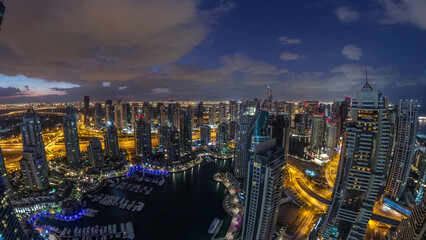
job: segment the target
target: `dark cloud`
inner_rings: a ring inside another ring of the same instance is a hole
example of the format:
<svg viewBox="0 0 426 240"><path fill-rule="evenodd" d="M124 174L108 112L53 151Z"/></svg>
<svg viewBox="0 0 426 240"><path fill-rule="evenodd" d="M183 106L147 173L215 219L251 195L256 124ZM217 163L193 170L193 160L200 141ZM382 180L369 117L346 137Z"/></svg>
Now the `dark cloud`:
<svg viewBox="0 0 426 240"><path fill-rule="evenodd" d="M22 94L21 90L17 88L13 87L0 87L0 99L8 98L12 98L18 96Z"/></svg>

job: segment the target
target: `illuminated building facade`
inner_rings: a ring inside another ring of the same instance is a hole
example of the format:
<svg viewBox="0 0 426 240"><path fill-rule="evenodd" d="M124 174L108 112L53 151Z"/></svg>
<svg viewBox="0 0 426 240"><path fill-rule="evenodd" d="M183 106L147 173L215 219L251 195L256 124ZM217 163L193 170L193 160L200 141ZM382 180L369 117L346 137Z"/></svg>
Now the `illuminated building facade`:
<svg viewBox="0 0 426 240"><path fill-rule="evenodd" d="M311 147L313 150L317 150L322 148L324 136L324 132L325 122L324 117L320 114L314 114L313 117L312 121L311 138Z"/></svg>
<svg viewBox="0 0 426 240"><path fill-rule="evenodd" d="M2 153L1 146L0 149L0 181L3 181L4 184L7 189L9 189L11 188L11 184L9 178L5 164L5 161Z"/></svg>
<svg viewBox="0 0 426 240"><path fill-rule="evenodd" d="M99 139L95 137L96 138L92 138L89 142L89 145L87 149L89 161L92 167L103 167L104 165L104 157L101 143Z"/></svg>
<svg viewBox="0 0 426 240"><path fill-rule="evenodd" d="M145 162L149 162L150 159L152 154L151 130L151 128L150 124L145 122L143 118L138 117L136 119L134 133L135 151L138 156L142 157Z"/></svg>
<svg viewBox="0 0 426 240"><path fill-rule="evenodd" d="M415 101L405 101L401 100L398 105L397 110L397 117L396 140L390 171L385 191L386 196L392 199L400 199L403 195L409 175L412 161L414 157L416 137L418 126L419 104Z"/></svg>
<svg viewBox="0 0 426 240"><path fill-rule="evenodd" d="M257 239L272 240L278 215L279 206L284 178L286 161L283 148L275 145L275 139L256 145L254 153L249 161L246 182L246 193L242 232L242 239L247 240L259 240Z"/></svg>
<svg viewBox="0 0 426 240"><path fill-rule="evenodd" d="M108 157L112 159L117 159L119 156L120 152L118 143L117 128L112 124L107 126L104 132L104 137L105 155Z"/></svg>
<svg viewBox="0 0 426 240"><path fill-rule="evenodd" d="M69 164L74 167L78 167L80 164L80 149L78 133L77 118L76 112L72 108L68 108L67 110L67 114L63 116L63 127L64 135L65 147L67 158Z"/></svg>
<svg viewBox="0 0 426 240"><path fill-rule="evenodd" d="M390 122L388 116L388 107L386 98L380 93L376 91L366 82L361 91L358 91L357 98L353 103L349 117L345 124L346 133L345 134L344 145L339 164L337 177L330 204L325 215L322 220L318 235L324 239L363 239L367 228L367 225L373 214L373 207L377 199L386 174L386 161L389 156L390 134Z"/></svg>
<svg viewBox="0 0 426 240"><path fill-rule="evenodd" d="M201 144L204 145L208 145L211 141L211 130L210 126L206 125L204 125L200 127L200 136Z"/></svg>
<svg viewBox="0 0 426 240"><path fill-rule="evenodd" d="M415 206L409 218L403 219L397 229L397 233L396 238L398 240L422 240L426 239L426 197L424 196L419 204Z"/></svg>

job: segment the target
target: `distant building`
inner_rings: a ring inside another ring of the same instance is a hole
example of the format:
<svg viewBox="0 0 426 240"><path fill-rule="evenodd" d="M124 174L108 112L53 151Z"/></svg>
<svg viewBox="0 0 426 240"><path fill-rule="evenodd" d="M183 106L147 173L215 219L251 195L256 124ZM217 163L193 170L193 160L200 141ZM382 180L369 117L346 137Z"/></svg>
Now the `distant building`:
<svg viewBox="0 0 426 240"><path fill-rule="evenodd" d="M1 147L0 148L0 181L2 180L4 184L7 189L11 189L11 185L10 181L5 164L4 157L3 158Z"/></svg>
<svg viewBox="0 0 426 240"><path fill-rule="evenodd" d="M67 158L69 164L74 167L78 167L80 164L80 149L78 132L77 119L77 115L75 111L71 108L72 107L68 108L67 113L63 118L63 125L64 137L65 147Z"/></svg>
<svg viewBox="0 0 426 240"><path fill-rule="evenodd" d="M226 103L222 102L221 102L220 101L219 108L219 123L227 123L226 105Z"/></svg>
<svg viewBox="0 0 426 240"><path fill-rule="evenodd" d="M135 151L138 156L142 157L145 162L149 162L151 158L152 152L151 132L151 128L150 124L145 122L144 118L136 118L135 125L134 133Z"/></svg>
<svg viewBox="0 0 426 240"><path fill-rule="evenodd" d="M323 141L324 137L324 130L325 122L324 117L320 114L316 114L313 116L312 123L312 128L311 133L312 131L311 140L311 147L313 150L317 150L322 148Z"/></svg>
<svg viewBox="0 0 426 240"><path fill-rule="evenodd" d="M329 121L328 123L327 121L326 136L326 148L330 154L334 154L337 143L337 134L338 128L337 123L333 121Z"/></svg>
<svg viewBox="0 0 426 240"><path fill-rule="evenodd" d="M320 236L325 239L364 239L367 225L373 214L373 208L383 184L386 173L386 162L389 157L390 149L390 122L388 116L388 107L386 97L377 91L374 91L367 81L360 92L358 90L357 97L353 102L348 121L345 124L345 129L344 144L335 185L333 191L331 202L319 225L319 234L315 231L311 234Z"/></svg>
<svg viewBox="0 0 426 240"><path fill-rule="evenodd" d="M107 126L104 132L104 139L105 153L108 158L116 160L119 158L120 152L118 143L117 128L112 124Z"/></svg>
<svg viewBox="0 0 426 240"><path fill-rule="evenodd" d="M191 151L192 145L192 134L191 121L192 119L190 115L187 110L181 110L180 130L180 140L181 144L182 152L187 152Z"/></svg>
<svg viewBox="0 0 426 240"><path fill-rule="evenodd" d="M102 123L103 115L102 108L102 104L100 103L95 103L95 120L94 118L95 127L99 129L103 125Z"/></svg>
<svg viewBox="0 0 426 240"><path fill-rule="evenodd" d="M105 125L111 124L114 123L114 108L112 102L112 100L106 100L105 103Z"/></svg>
<svg viewBox="0 0 426 240"><path fill-rule="evenodd" d="M3 180L0 179L0 202L1 200L0 209L0 239L9 240L26 240L28 239L20 224L19 220L16 216L12 205L7 195L8 190L4 184Z"/></svg>
<svg viewBox="0 0 426 240"><path fill-rule="evenodd" d="M238 113L239 111L237 102L233 100L230 100L229 103L230 122L237 122L238 118Z"/></svg>
<svg viewBox="0 0 426 240"><path fill-rule="evenodd" d="M96 138L93 138L89 141L89 145L87 149L88 154L89 162L92 167L103 167L104 165L104 157L101 143L99 139L95 137Z"/></svg>
<svg viewBox="0 0 426 240"><path fill-rule="evenodd" d="M234 165L233 165L235 177L240 179L245 178L246 174L247 164L249 157L251 143L250 145L250 134L249 129L250 123L253 117L248 115L244 115L239 118L239 123L238 127L236 131L236 142L234 154Z"/></svg>
<svg viewBox="0 0 426 240"><path fill-rule="evenodd" d="M242 239L247 240L269 240L273 239L278 213L283 185L286 162L284 155L284 149L275 145L275 138L266 142L261 143L255 146L255 151L248 164L248 172L246 180L245 197L245 205L242 230Z"/></svg>
<svg viewBox="0 0 426 240"><path fill-rule="evenodd" d="M227 148L228 144L228 124L224 123L220 123L216 131L216 147L220 149L221 151Z"/></svg>
<svg viewBox="0 0 426 240"><path fill-rule="evenodd" d="M209 109L209 125L216 125L216 108L213 104Z"/></svg>
<svg viewBox="0 0 426 240"><path fill-rule="evenodd" d="M287 158L289 150L290 136L290 132L291 128L289 116L283 115L278 115L274 116L271 122L271 130L270 135L271 133L270 139L276 138L276 145L279 146L283 147L285 151L285 156L287 160Z"/></svg>
<svg viewBox="0 0 426 240"><path fill-rule="evenodd" d="M208 125L204 125L200 127L200 134L201 144L204 145L208 145L211 141L211 129Z"/></svg>
<svg viewBox="0 0 426 240"><path fill-rule="evenodd" d="M200 127L203 125L204 125L204 107L203 102L199 102L197 106L197 110L196 115L197 113L197 126Z"/></svg>
<svg viewBox="0 0 426 240"><path fill-rule="evenodd" d="M84 96L84 122L86 126L90 126L90 100L89 96Z"/></svg>
<svg viewBox="0 0 426 240"><path fill-rule="evenodd" d="M168 161L169 165L176 166L180 164L181 163L180 152L180 143L179 132L178 132L173 128L169 130L168 135L168 146L167 153Z"/></svg>
<svg viewBox="0 0 426 240"><path fill-rule="evenodd" d="M396 139L390 171L385 191L385 194L392 199L401 199L406 186L411 168L411 164L414 157L416 138L418 126L419 104L415 101L403 101L401 100L398 105L397 110L397 118Z"/></svg>
<svg viewBox="0 0 426 240"><path fill-rule="evenodd" d="M46 156L45 147L43 139L40 120L34 109L30 108L26 113L23 118L23 123L21 126L21 133L23 149L22 158L20 161L21 169L24 179L27 188L33 190L44 190L49 187L48 170L47 160Z"/></svg>

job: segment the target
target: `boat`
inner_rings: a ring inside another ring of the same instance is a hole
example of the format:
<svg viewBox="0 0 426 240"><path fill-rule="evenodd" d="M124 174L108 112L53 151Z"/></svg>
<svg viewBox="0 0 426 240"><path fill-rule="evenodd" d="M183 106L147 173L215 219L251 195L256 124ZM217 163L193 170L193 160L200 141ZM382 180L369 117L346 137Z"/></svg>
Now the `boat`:
<svg viewBox="0 0 426 240"><path fill-rule="evenodd" d="M159 181L158 185L162 186L165 182L165 179L163 179Z"/></svg>
<svg viewBox="0 0 426 240"><path fill-rule="evenodd" d="M222 225L223 222L224 221L218 218L215 218L209 228L208 233L211 234L216 234L219 230Z"/></svg>
<svg viewBox="0 0 426 240"><path fill-rule="evenodd" d="M130 239L134 239L135 237L133 226L134 225L130 222L127 222L126 225L126 229L127 237Z"/></svg>

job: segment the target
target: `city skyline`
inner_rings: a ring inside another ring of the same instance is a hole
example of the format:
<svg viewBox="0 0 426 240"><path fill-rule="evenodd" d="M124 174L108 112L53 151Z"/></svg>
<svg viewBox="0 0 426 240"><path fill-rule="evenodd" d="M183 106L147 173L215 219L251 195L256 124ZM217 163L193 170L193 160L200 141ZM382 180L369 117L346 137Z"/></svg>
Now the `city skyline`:
<svg viewBox="0 0 426 240"><path fill-rule="evenodd" d="M265 98L264 88L270 86L275 98L279 100L311 100L330 101L341 98L345 95L355 96L357 86L363 83L365 64L368 69L370 82L378 89L386 92L390 102L395 103L401 99L415 99L425 103L424 93L426 80L424 64L426 47L422 42L426 35L426 18L416 9L426 9L426 5L421 1L364 0L355 2L276 1L269 3L234 1L188 0L181 4L166 0L148 4L143 1L138 3L107 1L87 3L74 0L71 8L68 1L54 3L18 1L6 1L7 7L0 35L0 48L5 56L0 64L0 101L4 103L81 101L81 96L90 95L96 101L104 100L106 95L113 99L121 98L126 101L145 100L162 100L170 98L177 100L215 100ZM118 16L110 17L110 12L115 12ZM31 42L19 40L31 37ZM56 24L42 24L49 21Z"/></svg>

